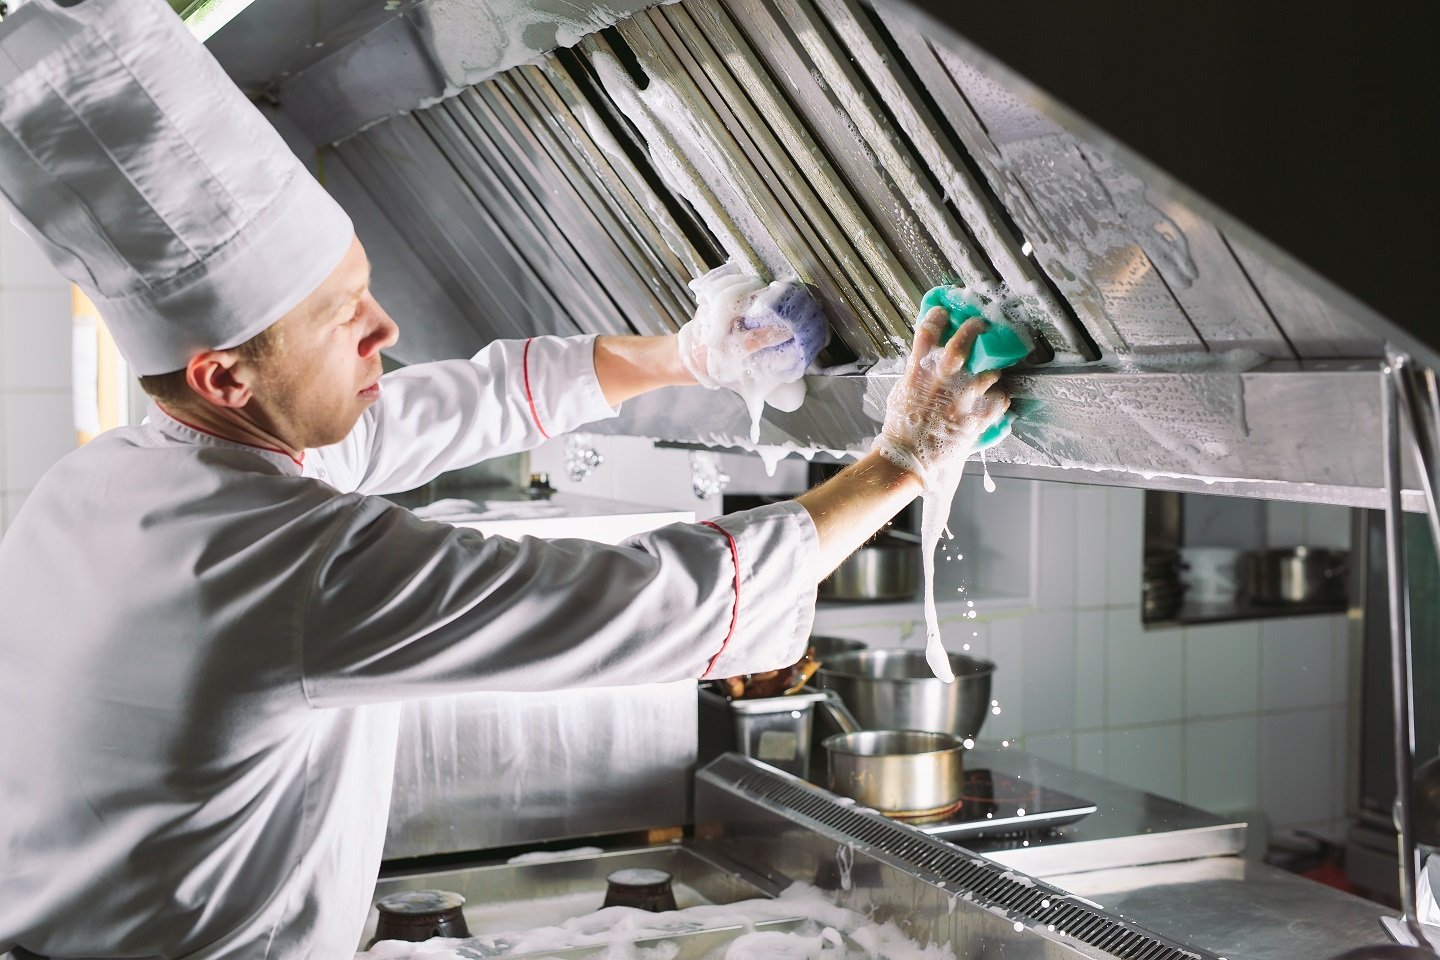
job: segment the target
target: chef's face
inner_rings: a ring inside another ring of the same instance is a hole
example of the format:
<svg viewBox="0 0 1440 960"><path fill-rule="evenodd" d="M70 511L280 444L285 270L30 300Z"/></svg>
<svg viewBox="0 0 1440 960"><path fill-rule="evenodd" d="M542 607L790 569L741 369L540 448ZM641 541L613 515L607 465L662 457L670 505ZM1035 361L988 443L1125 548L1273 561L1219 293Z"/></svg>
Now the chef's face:
<svg viewBox="0 0 1440 960"><path fill-rule="evenodd" d="M381 350L397 341L398 327L369 292L370 264L357 238L337 268L300 306L278 322L274 346L257 366L254 390L275 433L298 449L325 446L345 438L363 413L380 396Z"/></svg>

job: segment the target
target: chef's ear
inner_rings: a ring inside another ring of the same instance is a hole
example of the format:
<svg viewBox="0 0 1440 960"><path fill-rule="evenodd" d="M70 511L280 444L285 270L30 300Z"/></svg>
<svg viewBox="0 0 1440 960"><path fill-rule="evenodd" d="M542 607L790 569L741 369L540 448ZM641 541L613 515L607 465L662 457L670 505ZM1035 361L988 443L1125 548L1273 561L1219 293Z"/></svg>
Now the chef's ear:
<svg viewBox="0 0 1440 960"><path fill-rule="evenodd" d="M243 370L254 370L253 365L242 365L235 350L208 350L192 356L186 367L186 381L193 392L202 400L216 406L237 408L245 406L252 396L252 386Z"/></svg>

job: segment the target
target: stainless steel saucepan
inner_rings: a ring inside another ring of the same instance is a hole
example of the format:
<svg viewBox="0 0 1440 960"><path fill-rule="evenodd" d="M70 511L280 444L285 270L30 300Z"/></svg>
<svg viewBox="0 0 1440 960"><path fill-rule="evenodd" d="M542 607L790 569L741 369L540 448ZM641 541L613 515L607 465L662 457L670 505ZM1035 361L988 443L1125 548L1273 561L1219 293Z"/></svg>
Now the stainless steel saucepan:
<svg viewBox="0 0 1440 960"><path fill-rule="evenodd" d="M900 817L922 817L941 813L955 806L960 800L963 787L963 742L955 735L909 730L864 730L831 736L824 741L828 756L828 788L885 814Z"/></svg>
<svg viewBox="0 0 1440 960"><path fill-rule="evenodd" d="M912 599L921 585L922 561L918 536L904 531L885 529L845 559L832 574L819 584L819 597L829 600L862 601L895 601Z"/></svg>
<svg viewBox="0 0 1440 960"><path fill-rule="evenodd" d="M1246 555L1244 567L1247 593L1254 602L1264 604L1297 604L1338 603L1345 600L1348 571L1348 551L1299 546L1253 552Z"/></svg>

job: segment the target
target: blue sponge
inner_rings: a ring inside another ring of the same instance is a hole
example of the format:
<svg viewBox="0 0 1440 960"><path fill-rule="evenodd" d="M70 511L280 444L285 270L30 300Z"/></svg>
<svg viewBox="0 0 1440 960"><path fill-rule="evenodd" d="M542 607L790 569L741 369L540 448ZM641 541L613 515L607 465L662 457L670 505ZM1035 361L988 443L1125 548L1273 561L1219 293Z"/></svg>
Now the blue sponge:
<svg viewBox="0 0 1440 960"><path fill-rule="evenodd" d="M787 381L799 379L829 341L829 325L823 312L804 286L795 282L775 281L757 294L741 318L741 325L748 330L770 325L782 326L791 333L790 339L759 351L755 356L756 361Z"/></svg>
<svg viewBox="0 0 1440 960"><path fill-rule="evenodd" d="M985 319L986 327L977 337L966 366L974 373L1003 369L1022 361L1033 350L1033 342L1025 329L1003 322ZM917 324L935 307L943 307L949 314L951 322L939 341L944 344L956 333L964 322L972 317L986 318L983 309L971 299L964 289L954 286L941 286L930 289L922 298L917 319ZM1009 435L1016 415L1007 409L1001 420L982 433L975 447L977 451L993 446Z"/></svg>

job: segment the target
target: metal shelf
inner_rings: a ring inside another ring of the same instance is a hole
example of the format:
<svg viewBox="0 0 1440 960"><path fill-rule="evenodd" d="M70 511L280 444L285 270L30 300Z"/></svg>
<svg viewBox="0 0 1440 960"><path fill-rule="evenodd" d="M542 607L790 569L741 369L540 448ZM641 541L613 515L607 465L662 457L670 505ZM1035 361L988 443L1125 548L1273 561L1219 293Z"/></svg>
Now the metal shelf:
<svg viewBox="0 0 1440 960"><path fill-rule="evenodd" d="M1145 620L1142 625L1147 629L1155 629L1189 625L1277 618L1289 618L1314 615L1342 614L1348 611L1348 601L1305 604L1259 604L1243 601L1232 605L1183 605L1174 616L1159 620Z"/></svg>

